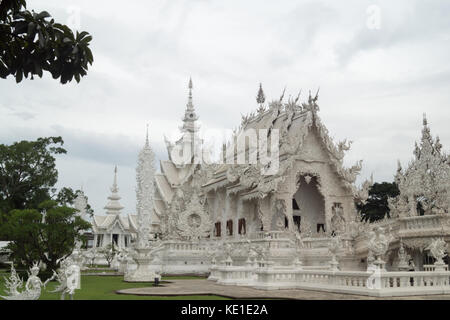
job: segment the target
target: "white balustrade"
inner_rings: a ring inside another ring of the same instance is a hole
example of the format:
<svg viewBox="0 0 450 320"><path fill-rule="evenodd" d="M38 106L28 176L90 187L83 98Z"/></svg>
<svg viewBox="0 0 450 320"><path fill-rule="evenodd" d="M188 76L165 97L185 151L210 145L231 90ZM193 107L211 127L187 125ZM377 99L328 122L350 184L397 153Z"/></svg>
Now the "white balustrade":
<svg viewBox="0 0 450 320"><path fill-rule="evenodd" d="M368 271L343 271L315 270L298 270L293 267L275 267L262 263L259 268L241 267L232 266L211 268L211 276L212 280L218 279L218 283L225 284L244 285L266 290L283 288L315 290L342 293L347 293L374 296L398 296L440 294L450 294L450 272L429 272L425 271L415 272L394 272L380 271L376 272Z"/></svg>

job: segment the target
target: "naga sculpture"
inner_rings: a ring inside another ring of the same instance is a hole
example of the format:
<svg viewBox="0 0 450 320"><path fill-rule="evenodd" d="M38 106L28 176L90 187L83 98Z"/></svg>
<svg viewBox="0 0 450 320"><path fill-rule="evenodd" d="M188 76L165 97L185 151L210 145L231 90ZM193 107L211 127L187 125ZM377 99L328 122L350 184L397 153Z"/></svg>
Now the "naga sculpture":
<svg viewBox="0 0 450 320"><path fill-rule="evenodd" d="M8 290L9 296L0 296L2 298L6 300L38 300L41 294L41 287L45 287L48 282L52 280L51 278L47 279L43 284L38 276L40 269L37 263L34 263L30 270L29 276L24 289L21 293L18 289L23 285L23 281L17 274L14 268L13 264L11 264L11 274L8 280L5 277L5 285Z"/></svg>
<svg viewBox="0 0 450 320"><path fill-rule="evenodd" d="M446 255L446 243L444 239L440 238L436 239L434 239L425 250L429 250L434 259L436 259L435 266L435 270L438 271L444 271L445 269L445 263L443 259Z"/></svg>

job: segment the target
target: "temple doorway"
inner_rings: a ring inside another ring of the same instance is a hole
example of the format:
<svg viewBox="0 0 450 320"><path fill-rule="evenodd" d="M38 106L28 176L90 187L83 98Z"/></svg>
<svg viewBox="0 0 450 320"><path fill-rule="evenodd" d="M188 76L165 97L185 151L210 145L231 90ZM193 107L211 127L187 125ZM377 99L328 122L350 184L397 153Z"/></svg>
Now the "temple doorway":
<svg viewBox="0 0 450 320"><path fill-rule="evenodd" d="M325 232L325 206L324 199L319 190L318 185L317 177L312 177L308 175L300 177L300 185L293 198L293 210L294 230L300 229L302 224L309 229L312 234L321 232Z"/></svg>

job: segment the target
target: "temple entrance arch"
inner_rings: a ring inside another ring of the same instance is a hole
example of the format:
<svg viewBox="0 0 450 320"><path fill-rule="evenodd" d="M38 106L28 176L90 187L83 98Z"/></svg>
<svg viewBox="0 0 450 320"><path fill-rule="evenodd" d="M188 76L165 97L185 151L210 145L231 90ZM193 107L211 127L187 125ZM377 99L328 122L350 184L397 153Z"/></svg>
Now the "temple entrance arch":
<svg viewBox="0 0 450 320"><path fill-rule="evenodd" d="M292 207L293 221L294 223L293 230L306 230L307 233L314 234L326 231L325 226L325 200L320 191L320 180L317 176L309 174L300 174L297 179L297 190L293 196Z"/></svg>

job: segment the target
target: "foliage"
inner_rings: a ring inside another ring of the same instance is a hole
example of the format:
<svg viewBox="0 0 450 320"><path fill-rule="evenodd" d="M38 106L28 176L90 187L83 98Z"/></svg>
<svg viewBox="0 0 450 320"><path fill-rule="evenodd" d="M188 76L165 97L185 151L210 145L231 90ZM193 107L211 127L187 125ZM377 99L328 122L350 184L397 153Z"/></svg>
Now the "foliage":
<svg viewBox="0 0 450 320"><path fill-rule="evenodd" d="M12 74L18 83L30 75L32 80L35 75L42 77L44 71L49 71L54 79L60 78L62 85L75 79L78 83L81 78L87 74L88 66L93 64L93 56L89 47L92 37L89 33L83 32L74 34L67 25L56 23L46 11L38 13L26 10L26 0L2 0L0 4L0 77L5 78Z"/></svg>
<svg viewBox="0 0 450 320"><path fill-rule="evenodd" d="M58 193L56 196L55 200L56 200L58 204L65 206L73 205L75 200L77 196L81 191L82 190L77 190L75 191L71 188L67 187L63 187ZM93 216L94 211L88 202L86 209L88 215ZM85 196L87 201L89 199Z"/></svg>
<svg viewBox="0 0 450 320"><path fill-rule="evenodd" d="M382 219L387 215L389 218L389 214L388 197L395 197L399 195L399 191L398 187L396 183L383 182L381 183L374 183L369 191L369 196L365 204L358 204L357 207L361 214L363 220L368 220L371 222L376 221Z"/></svg>
<svg viewBox="0 0 450 320"><path fill-rule="evenodd" d="M48 200L39 205L39 209L33 209L13 210L7 218L4 230L6 235L11 242L7 247L12 251L11 256L15 263L22 265L28 268L36 261L41 261L46 264L48 270L56 269L60 259L72 254L76 241L85 241L84 237L81 232L89 229L91 225L76 215L76 210L65 206L58 206L55 201Z"/></svg>
<svg viewBox="0 0 450 320"><path fill-rule="evenodd" d="M0 143L0 212L7 213L11 210L16 209L30 209L37 208L40 203L51 198L49 193L55 190L51 188L57 183L58 173L55 166L55 159L53 155L66 153L66 150L62 148L63 142L62 137L49 137L47 138L39 138L35 141L24 141L16 142L9 146Z"/></svg>

